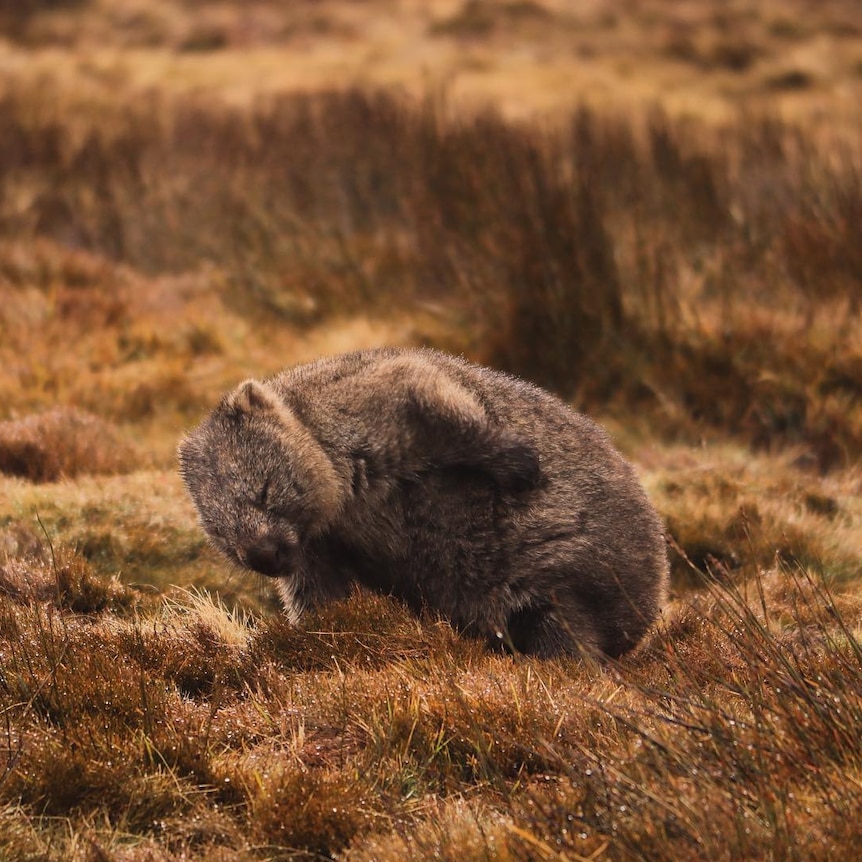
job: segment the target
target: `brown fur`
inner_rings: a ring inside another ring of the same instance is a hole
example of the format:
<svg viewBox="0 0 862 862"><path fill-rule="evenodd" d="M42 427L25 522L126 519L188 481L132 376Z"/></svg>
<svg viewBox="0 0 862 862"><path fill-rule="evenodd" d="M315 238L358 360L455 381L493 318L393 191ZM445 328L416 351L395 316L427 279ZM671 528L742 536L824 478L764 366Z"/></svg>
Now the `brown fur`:
<svg viewBox="0 0 862 862"><path fill-rule="evenodd" d="M520 650L546 656L587 651L616 656L635 646L658 615L666 594L667 562L661 525L633 471L599 427L546 392L517 379L436 351L381 349L336 356L291 369L265 382L246 381L179 445L181 472L209 536L227 556L242 566L275 577L289 617L297 622L304 610L327 598L345 594L351 582L399 596L417 610L430 606L461 629Z"/></svg>

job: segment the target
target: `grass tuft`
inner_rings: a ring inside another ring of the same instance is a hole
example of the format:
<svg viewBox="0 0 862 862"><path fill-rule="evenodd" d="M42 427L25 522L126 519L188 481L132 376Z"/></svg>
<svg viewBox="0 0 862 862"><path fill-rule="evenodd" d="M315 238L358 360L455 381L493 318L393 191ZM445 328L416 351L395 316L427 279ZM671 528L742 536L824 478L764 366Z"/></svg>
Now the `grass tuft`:
<svg viewBox="0 0 862 862"><path fill-rule="evenodd" d="M48 412L18 420L0 422L0 473L27 479L33 482L55 482L62 478L71 478L83 474L105 474L129 472L142 466L141 461L133 446L123 439L111 425L95 416L74 408L57 408Z"/></svg>
<svg viewBox="0 0 862 862"><path fill-rule="evenodd" d="M370 826L371 819L364 810L363 789L360 784L340 775L326 777L301 770L277 770L262 776L261 783L250 804L250 815L256 834L263 845L270 850L292 851L298 859L332 858Z"/></svg>
<svg viewBox="0 0 862 862"><path fill-rule="evenodd" d="M43 556L10 558L0 568L0 593L23 605L51 602L58 608L65 609L82 614L90 614L108 611L117 614L128 613L136 607L139 600L135 593L115 578L107 579L97 576L89 562L82 556L67 549L59 548L56 558L52 547L50 560Z"/></svg>
<svg viewBox="0 0 862 862"><path fill-rule="evenodd" d="M436 622L425 630L409 610L396 600L356 591L350 599L333 603L311 613L303 627L294 627L281 615L272 616L261 623L256 629L249 644L251 659L255 663L261 656L275 656L280 667L297 671L331 670L345 666L369 670L438 653L445 655L460 654L464 647L449 625L443 622Z"/></svg>

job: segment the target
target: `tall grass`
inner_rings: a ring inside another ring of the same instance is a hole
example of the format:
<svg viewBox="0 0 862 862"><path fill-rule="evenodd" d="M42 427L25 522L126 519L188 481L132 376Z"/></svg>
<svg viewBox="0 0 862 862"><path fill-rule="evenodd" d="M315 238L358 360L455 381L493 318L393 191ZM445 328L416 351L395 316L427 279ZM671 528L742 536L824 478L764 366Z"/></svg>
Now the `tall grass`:
<svg viewBox="0 0 862 862"><path fill-rule="evenodd" d="M47 237L159 275L209 267L219 275L226 297L244 312L304 323L343 313L425 310L438 316L437 340L563 392L585 406L616 402L648 411L669 430L730 428L762 446L777 440L807 444L822 468L848 461L861 447L858 314L862 266L859 250L862 171L858 150L836 144L823 151L812 133L768 118L748 118L715 133L656 112L643 123L581 110L553 129L507 122L492 112L450 118L438 104L413 104L389 95L351 91L269 98L244 111L193 98L170 102L147 96L124 108L75 105L42 93L8 92L0 103L0 232L7 238Z"/></svg>

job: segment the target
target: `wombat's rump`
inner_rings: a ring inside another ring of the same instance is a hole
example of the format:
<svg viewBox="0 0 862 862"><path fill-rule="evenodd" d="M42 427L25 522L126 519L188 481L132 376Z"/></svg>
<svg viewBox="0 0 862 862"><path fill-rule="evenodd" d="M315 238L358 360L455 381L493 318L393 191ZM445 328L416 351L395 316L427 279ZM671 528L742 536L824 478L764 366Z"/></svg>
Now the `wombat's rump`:
<svg viewBox="0 0 862 862"><path fill-rule="evenodd" d="M665 597L668 568L661 524L632 469L598 426L543 390L506 375L436 351L421 349L378 349L332 357L287 370L272 379L242 383L179 445L180 470L209 537L232 561L274 578L288 615L295 621L314 603L346 593L351 582L401 597L412 607L435 609L460 629L538 656L585 652L618 655L635 646L658 615Z"/></svg>

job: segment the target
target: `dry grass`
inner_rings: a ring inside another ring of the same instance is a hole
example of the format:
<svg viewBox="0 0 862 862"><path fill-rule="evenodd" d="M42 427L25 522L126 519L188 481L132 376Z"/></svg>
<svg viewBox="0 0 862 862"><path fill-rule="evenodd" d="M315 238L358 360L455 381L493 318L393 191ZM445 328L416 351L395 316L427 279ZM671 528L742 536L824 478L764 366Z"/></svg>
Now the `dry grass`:
<svg viewBox="0 0 862 862"><path fill-rule="evenodd" d="M346 2L312 4L77 0L1 4L0 141L0 857L12 860L416 860L851 859L859 844L862 696L862 330L860 326L862 159L858 144L862 24L857 3L626 3ZM176 438L233 383L329 352L379 344L434 343L541 381L599 417L635 462L670 531L674 594L665 619L639 651L617 663L547 662L497 657L433 617L416 619L395 601L359 593L290 628L264 583L228 568L205 543L173 466ZM552 119L524 118L525 108L555 109ZM349 85L399 83L399 92Z"/></svg>
<svg viewBox="0 0 862 862"><path fill-rule="evenodd" d="M655 113L642 123L580 109L556 130L508 122L492 112L447 118L441 108L358 91L279 97L243 111L196 98L100 109L81 129L80 108L42 92L10 94L0 105L8 136L0 156L1 218L10 228L0 255L0 291L8 300L0 317L12 348L25 345L40 362L10 361L2 386L47 392L123 422L195 415L216 394L191 384L188 367L210 369L238 354L237 327L268 329L270 320L302 330L348 315L392 315L392 309L413 320L417 335L534 379L573 398L581 406L638 410L683 440L729 428L758 447L803 444L817 469L846 465L857 457L862 439L858 378L862 355L859 310L862 270L857 229L862 211L862 156L845 140L821 149L820 135L769 117L747 117L717 132ZM60 336L70 343L68 352L51 349Z"/></svg>
<svg viewBox="0 0 862 862"><path fill-rule="evenodd" d="M96 417L72 408L60 408L16 421L0 422L0 473L25 478L35 482L51 482L84 474L131 472L142 467L142 459L135 456L134 448L109 425Z"/></svg>
<svg viewBox="0 0 862 862"><path fill-rule="evenodd" d="M489 655L432 619L418 622L391 600L358 595L317 615L306 632L288 628L279 617L240 618L203 597L149 611L114 584L98 602L86 586L56 591L51 568L31 571L27 590L1 590L6 769L1 784L4 851L14 855L38 850L49 858L88 859L96 846L110 858L282 858L429 859L629 858L672 859L770 858L779 851L792 857L828 859L858 840L857 826L845 812L858 802L859 745L855 727L862 716L861 604L852 594L829 594L822 580L798 568L781 567L757 576L743 591L711 580L703 592L672 607L669 621L631 658L602 668L574 662L518 662ZM55 573L82 564L73 557L58 561Z"/></svg>
<svg viewBox="0 0 862 862"><path fill-rule="evenodd" d="M829 0L813 6L803 0L726 3L722 0L648 0L634 4L626 0L599 0L575 6L563 0L508 2L489 0L378 0L362 3L322 0L312 5L261 0L239 4L225 0L174 2L167 0L6 0L0 4L0 22L12 41L1 49L11 65L34 77L61 74L77 92L146 91L155 85L182 92L217 92L244 104L262 92L340 87L347 83L405 87L415 94L443 90L464 105L495 103L512 115L568 110L584 98L592 104L637 109L648 101L660 101L672 110L718 118L734 116L739 100L779 107L794 117L821 117L826 105L834 119L859 122L861 13L853 0Z"/></svg>

